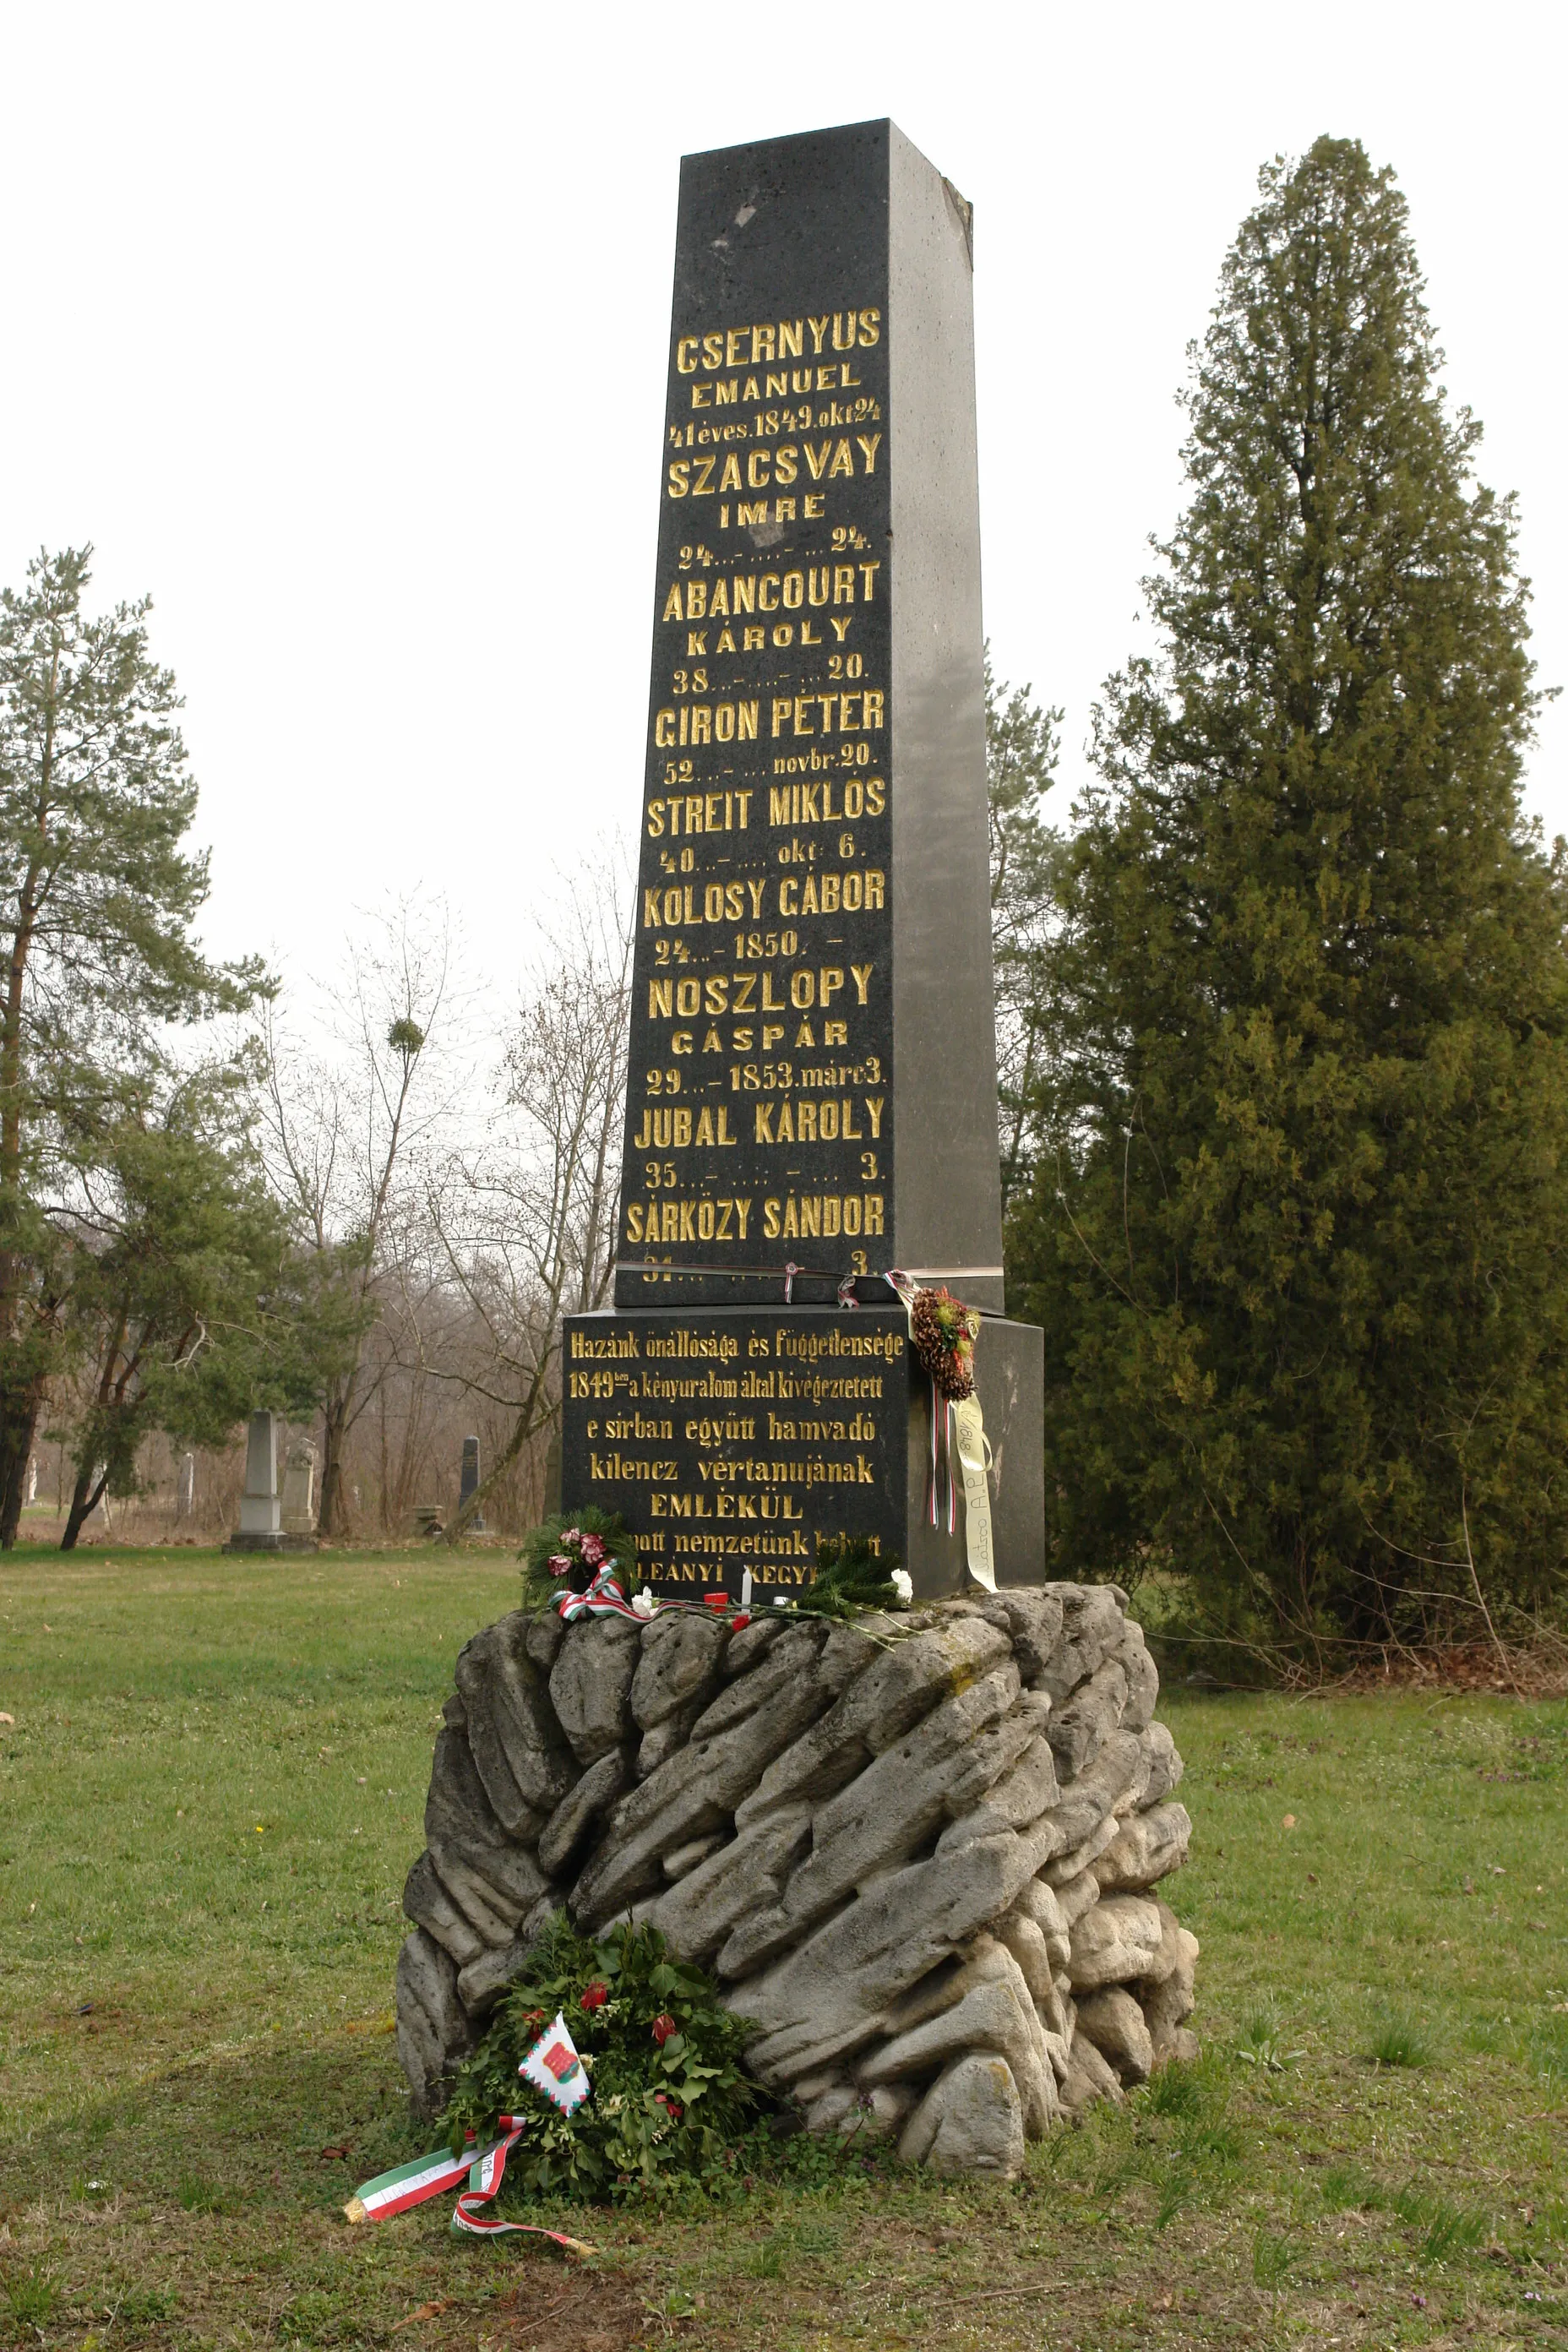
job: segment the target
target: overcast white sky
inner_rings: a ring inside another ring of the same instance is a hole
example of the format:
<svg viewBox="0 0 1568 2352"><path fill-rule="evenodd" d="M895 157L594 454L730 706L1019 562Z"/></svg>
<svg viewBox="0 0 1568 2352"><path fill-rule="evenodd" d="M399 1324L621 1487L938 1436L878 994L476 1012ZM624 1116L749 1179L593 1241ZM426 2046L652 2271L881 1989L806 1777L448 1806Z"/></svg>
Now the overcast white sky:
<svg viewBox="0 0 1568 2352"><path fill-rule="evenodd" d="M6 225L0 407L0 580L17 582L36 548L92 540L101 601L152 591L155 651L178 672L214 866L206 936L219 952L266 950L290 973L330 967L354 908L420 886L459 908L470 958L505 992L551 917L549 868L636 812L640 785L677 169L681 152L889 113L974 204L986 623L1000 670L1064 706L1074 771L1098 685L1132 644L1145 539L1175 514L1184 344L1204 328L1221 259L1267 157L1326 131L1359 135L1406 189L1453 393L1485 420L1484 478L1520 493L1542 681L1568 680L1568 437L1563 429L1562 11L1414 0L1312 6L923 5L708 9L222 0L194 6L0 0L0 173ZM1568 709L1547 714L1531 792L1550 829L1568 829Z"/></svg>

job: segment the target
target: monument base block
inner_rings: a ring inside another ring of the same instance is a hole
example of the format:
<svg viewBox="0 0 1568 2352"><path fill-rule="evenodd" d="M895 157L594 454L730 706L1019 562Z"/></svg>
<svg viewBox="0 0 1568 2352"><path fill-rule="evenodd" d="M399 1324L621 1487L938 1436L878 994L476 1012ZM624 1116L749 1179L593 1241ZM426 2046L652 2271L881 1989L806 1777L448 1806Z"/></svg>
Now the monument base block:
<svg viewBox="0 0 1568 2352"><path fill-rule="evenodd" d="M224 1555L287 1552L295 1553L318 1551L320 1546L315 1537L278 1530L252 1530L239 1529L222 1548Z"/></svg>
<svg viewBox="0 0 1568 2352"><path fill-rule="evenodd" d="M966 1581L967 1534L959 1463L950 1528L946 1411L937 1408L937 1469L932 1470L931 1383L911 1353L904 1309L892 1306L854 1309L771 1307L601 1312L566 1319L562 1488L567 1510L593 1504L619 1514L635 1538L639 1578L657 1592L696 1588L738 1595L748 1570L758 1599L792 1594L815 1573L818 1542L864 1537L908 1568L921 1599L959 1591ZM975 1345L975 1381L990 1455L991 1549L999 1583L1035 1584L1043 1580L1043 1335L1037 1328L988 1318Z"/></svg>

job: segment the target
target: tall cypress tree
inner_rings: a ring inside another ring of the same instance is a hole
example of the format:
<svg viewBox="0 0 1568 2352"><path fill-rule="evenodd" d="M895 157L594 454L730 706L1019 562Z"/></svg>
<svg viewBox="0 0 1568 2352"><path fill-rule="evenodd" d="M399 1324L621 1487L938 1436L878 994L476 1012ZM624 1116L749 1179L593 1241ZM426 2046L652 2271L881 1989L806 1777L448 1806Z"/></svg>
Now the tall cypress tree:
<svg viewBox="0 0 1568 2352"><path fill-rule="evenodd" d="M1446 401L1403 196L1355 142L1321 138L1300 162L1271 163L1230 255L1186 396L1188 505L1145 590L1162 648L1112 678L1096 722L1096 782L1080 805L1043 1012L1050 1055L1040 1115L1054 1145L1010 1227L1011 1303L1047 1325L1052 1528L1064 1570L1164 1563L1194 1579L1212 1606L1301 1633L1329 1626L1376 1634L1561 1590L1568 1520L1568 987L1563 861L1522 818L1519 785L1536 704L1512 509L1475 480L1479 424Z"/></svg>

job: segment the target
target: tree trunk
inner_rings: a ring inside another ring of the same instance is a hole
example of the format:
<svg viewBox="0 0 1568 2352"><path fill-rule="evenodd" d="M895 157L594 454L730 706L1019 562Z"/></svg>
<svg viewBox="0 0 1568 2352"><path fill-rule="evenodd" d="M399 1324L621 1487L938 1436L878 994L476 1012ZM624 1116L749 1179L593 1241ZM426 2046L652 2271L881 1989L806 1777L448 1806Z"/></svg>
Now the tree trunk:
<svg viewBox="0 0 1568 2352"><path fill-rule="evenodd" d="M346 1514L343 1506L342 1460L349 1402L347 1393L331 1396L323 1412L322 1466L318 1526L320 1538L336 1538L345 1531Z"/></svg>
<svg viewBox="0 0 1568 2352"><path fill-rule="evenodd" d="M14 1388L0 1387L0 1549L12 1549L17 1539L20 1517L25 1498L27 1464L31 1456L44 1393L42 1382L31 1381Z"/></svg>
<svg viewBox="0 0 1568 2352"><path fill-rule="evenodd" d="M67 1521L60 1546L63 1551L76 1549L80 1530L101 1498L107 1481L107 1470L95 1480L91 1465L84 1465L78 1473Z"/></svg>

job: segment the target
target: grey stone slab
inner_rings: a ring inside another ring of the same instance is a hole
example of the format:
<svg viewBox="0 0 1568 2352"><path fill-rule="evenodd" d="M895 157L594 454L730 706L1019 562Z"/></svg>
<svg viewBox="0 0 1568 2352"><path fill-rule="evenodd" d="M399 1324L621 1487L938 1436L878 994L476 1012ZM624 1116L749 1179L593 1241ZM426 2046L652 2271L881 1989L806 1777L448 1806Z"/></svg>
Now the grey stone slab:
<svg viewBox="0 0 1568 2352"><path fill-rule="evenodd" d="M742 1679L732 1680L693 1722L690 1738L698 1742L712 1739L770 1704L781 1688L812 1675L827 1637L827 1627L822 1623L793 1623L756 1666ZM822 1693L824 1704L831 1703L833 1693Z"/></svg>
<svg viewBox="0 0 1568 2352"><path fill-rule="evenodd" d="M1104 1897L1077 1923L1072 1931L1070 1973L1075 1995L1112 1983L1131 1981L1144 1977L1161 1947L1163 1928L1157 1905L1142 1895L1120 1895Z"/></svg>
<svg viewBox="0 0 1568 2352"><path fill-rule="evenodd" d="M732 1679L742 1673L749 1672L760 1663L764 1654L785 1628L782 1618L764 1616L753 1617L751 1622L732 1634L725 1654L722 1669L725 1679Z"/></svg>
<svg viewBox="0 0 1568 2352"><path fill-rule="evenodd" d="M826 1799L900 1738L945 1697L995 1665L1009 1654L1006 1637L977 1619L942 1622L878 1653L823 1717L768 1769L754 1792L737 1809L737 1821L742 1823L774 1806L804 1798Z"/></svg>
<svg viewBox="0 0 1568 2352"><path fill-rule="evenodd" d="M546 1679L554 1664L567 1629L556 1608L545 1607L529 1612L522 1637L525 1654Z"/></svg>
<svg viewBox="0 0 1568 2352"><path fill-rule="evenodd" d="M1078 2032L1089 2039L1115 2071L1124 2086L1146 2083L1154 2064L1152 2043L1142 2008L1131 1993L1121 1987L1110 1987L1079 1999L1076 2003Z"/></svg>
<svg viewBox="0 0 1568 2352"><path fill-rule="evenodd" d="M995 1596L984 1598L978 1605L989 1622L1005 1625L1026 1685L1034 1687L1060 1643L1064 1611L1059 1594L1039 1588L1013 1589L1003 1583Z"/></svg>
<svg viewBox="0 0 1568 2352"><path fill-rule="evenodd" d="M1074 1693L1056 1705L1046 1734L1058 1759L1064 1780L1075 1780L1093 1760L1110 1732L1118 1727L1128 1698L1128 1680L1125 1668L1118 1658L1107 1658Z"/></svg>
<svg viewBox="0 0 1568 2352"><path fill-rule="evenodd" d="M428 1851L414 1865L405 1883L403 1906L405 1915L440 1945L459 1969L480 1955L491 1941L480 1933L450 1897L437 1872ZM507 1940L503 1930L495 1941Z"/></svg>
<svg viewBox="0 0 1568 2352"><path fill-rule="evenodd" d="M1063 1638L1055 1647L1038 1679L1058 1704L1091 1675L1109 1652L1121 1644L1125 1621L1114 1587L1058 1582L1046 1585L1045 1591L1061 1601L1063 1609Z"/></svg>
<svg viewBox="0 0 1568 2352"><path fill-rule="evenodd" d="M766 1970L727 1990L726 2000L737 2011L758 2021L759 2039L748 2051L748 2062L764 2081L787 2084L797 2074L862 2046L877 2033L883 2014L896 1997L952 1955L987 1920L1005 1915L1038 1865L1038 1849L1030 1833L1007 1833L973 1844L958 1856L915 1863L875 1881L839 1914Z"/></svg>
<svg viewBox="0 0 1568 2352"><path fill-rule="evenodd" d="M1094 1864L1095 1875L1103 1894L1146 1890L1181 1866L1186 1861L1192 1831L1190 1817L1182 1803L1172 1801L1131 1816Z"/></svg>
<svg viewBox="0 0 1568 2352"><path fill-rule="evenodd" d="M666 1718L643 1735L637 1748L635 1765L636 1777L640 1780L647 1780L689 1743L693 1724L703 1705L701 1697Z"/></svg>
<svg viewBox="0 0 1568 2352"><path fill-rule="evenodd" d="M705 1963L711 1961L739 1923L754 1911L776 1906L792 1870L810 1843L811 1808L800 1805L771 1812L727 1842L689 1871L679 1872L677 1884L653 1906L647 1916L680 1953ZM677 1856L666 1856L667 1872Z"/></svg>
<svg viewBox="0 0 1568 2352"><path fill-rule="evenodd" d="M650 1730L687 1706L705 1699L720 1684L730 1630L723 1622L675 1612L656 1617L645 1629L631 1688L631 1709L637 1724L643 1731Z"/></svg>
<svg viewBox="0 0 1568 2352"><path fill-rule="evenodd" d="M602 1926L638 1897L652 1892L662 1883L662 1856L683 1843L723 1827L773 1758L831 1702L808 1672L776 1672L774 1664L798 1633L816 1637L816 1628L794 1628L749 1682L773 1677L757 1705L730 1708L709 1731L725 1700L739 1696L746 1683L734 1683L696 1725L689 1742L614 1808L605 1842L572 1891L572 1916L585 1928ZM819 1643L812 1637L795 1655L814 1658Z"/></svg>
<svg viewBox="0 0 1568 2352"><path fill-rule="evenodd" d="M425 1812L425 1832L427 1844L451 1853L500 1890L521 1886L537 1874L528 1851L537 1816L519 1821L517 1830L510 1834L497 1817L472 1756L465 1731L447 1727L437 1735Z"/></svg>
<svg viewBox="0 0 1568 2352"><path fill-rule="evenodd" d="M1157 1666L1147 1647L1141 1627L1129 1622L1124 1639L1115 1654L1124 1667L1128 1680L1128 1696L1121 1718L1122 1728L1141 1732L1151 1723L1158 1696L1159 1680Z"/></svg>
<svg viewBox="0 0 1568 2352"><path fill-rule="evenodd" d="M521 1611L499 1621L468 1643L457 1662L456 1680L466 1712L468 1744L495 1812L508 1831L522 1839L537 1834L541 1815L547 1816L578 1777L578 1766L552 1709L547 1685L525 1650L530 1620Z"/></svg>
<svg viewBox="0 0 1568 2352"><path fill-rule="evenodd" d="M1097 1829L1131 1788L1137 1785L1146 1761L1137 1736L1115 1730L1106 1735L1091 1764L1080 1774L1064 1783L1060 1802L1052 1815L1061 1832L1063 1852L1076 1848Z"/></svg>
<svg viewBox="0 0 1568 2352"><path fill-rule="evenodd" d="M524 1971L537 1939L553 1914L555 1905L547 1895L537 1901L509 1942L486 1951L463 1968L457 1979L458 1995L467 2014L477 2021L483 2021L497 2007L512 1981Z"/></svg>
<svg viewBox="0 0 1568 2352"><path fill-rule="evenodd" d="M908 2123L899 2143L899 2154L905 2162L923 2164L938 2173L1015 2178L1024 2168L1025 2140L1023 2103L1007 2061L1000 2055L978 2053L956 2059L937 2080Z"/></svg>
<svg viewBox="0 0 1568 2352"><path fill-rule="evenodd" d="M587 1840L595 1824L625 1788L631 1774L626 1752L617 1748L600 1758L586 1771L554 1811L540 1838L539 1858L542 1868L552 1877L559 1877Z"/></svg>
<svg viewBox="0 0 1568 2352"><path fill-rule="evenodd" d="M588 1765L632 1739L631 1688L641 1654L641 1627L631 1620L614 1615L583 1617L568 1627L549 1677L549 1697L554 1715L580 1764Z"/></svg>
<svg viewBox="0 0 1568 2352"><path fill-rule="evenodd" d="M756 1910L738 1927L721 1955L721 1970L729 1977L748 1976L823 1918L873 1874L906 1861L953 1812L960 1812L1010 1766L1034 1736L1032 1721L1002 1723L1018 1697L1017 1668L1010 1661L942 1704L816 1812L810 1857L794 1873L784 1899L774 1910Z"/></svg>
<svg viewBox="0 0 1568 2352"><path fill-rule="evenodd" d="M416 1927L401 1946L396 1970L397 2049L416 2113L426 2118L436 2116L446 2105L455 2067L474 2045L474 2033L458 1995L457 1967L448 1953L424 1929Z"/></svg>
<svg viewBox="0 0 1568 2352"><path fill-rule="evenodd" d="M1148 1775L1141 1801L1144 1807L1152 1807L1163 1801L1180 1782L1184 1767L1167 1726L1155 1722L1147 1726L1140 1734L1140 1741Z"/></svg>

